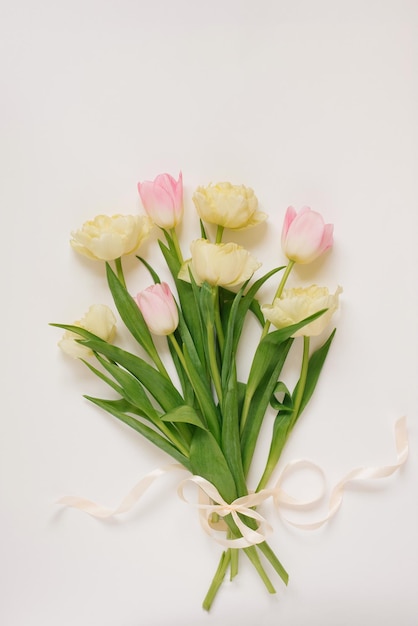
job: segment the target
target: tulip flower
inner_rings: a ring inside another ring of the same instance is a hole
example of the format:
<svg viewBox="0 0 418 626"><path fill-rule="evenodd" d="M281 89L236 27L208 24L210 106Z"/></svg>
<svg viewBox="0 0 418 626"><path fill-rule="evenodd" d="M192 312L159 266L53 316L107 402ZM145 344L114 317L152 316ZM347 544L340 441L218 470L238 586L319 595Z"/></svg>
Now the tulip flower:
<svg viewBox="0 0 418 626"><path fill-rule="evenodd" d="M163 282L151 286L136 295L136 301L150 331L156 335L170 335L177 327L179 322L179 318L177 306L168 284Z"/></svg>
<svg viewBox="0 0 418 626"><path fill-rule="evenodd" d="M180 171L178 181L168 174L161 174L156 177L154 181L145 181L142 183L138 183L138 191L145 210L154 223L162 229L171 230L181 221L183 214L183 191L182 174Z"/></svg>
<svg viewBox="0 0 418 626"><path fill-rule="evenodd" d="M320 334L330 322L332 316L339 306L339 296L342 292L342 288L339 286L334 294L330 294L328 288L313 285L306 288L296 288L284 290L280 298L276 298L272 305L262 305L261 309L266 319L270 321L276 328L280 329L298 323L317 312L326 309L326 311L317 319L303 327L293 335L293 337L302 336L316 336Z"/></svg>
<svg viewBox="0 0 418 626"><path fill-rule="evenodd" d="M135 252L148 235L152 228L152 222L147 216L117 215L112 216L100 215L83 224L82 228L71 233L72 237L71 245L77 252L91 259L97 260L110 261Z"/></svg>
<svg viewBox="0 0 418 626"><path fill-rule="evenodd" d="M287 210L283 226L281 239L282 249L287 258L295 263L303 264L307 264L313 261L329 248L333 245L333 225L324 223L322 216L308 207L303 207L297 214L294 208L290 206Z"/></svg>
<svg viewBox="0 0 418 626"><path fill-rule="evenodd" d="M111 342L115 336L116 330L116 319L112 311L105 305L92 305L81 320L74 322L74 326L80 327L96 335L107 342ZM58 344L65 353L74 358L84 358L92 356L93 352L88 348L77 342L80 337L79 335L70 331L66 331Z"/></svg>
<svg viewBox="0 0 418 626"><path fill-rule="evenodd" d="M222 286L228 288L238 286L248 280L261 265L245 248L234 243L216 244L203 239L199 239L192 242L191 247L192 258L184 263L179 273L179 278L189 282L189 267L198 285L206 282L213 286Z"/></svg>
<svg viewBox="0 0 418 626"><path fill-rule="evenodd" d="M262 222L267 218L266 214L258 210L258 201L252 189L241 185L233 185L229 182L225 182L205 187L198 187L193 196L193 201L200 217L204 221L223 227L238 230L254 226Z"/></svg>

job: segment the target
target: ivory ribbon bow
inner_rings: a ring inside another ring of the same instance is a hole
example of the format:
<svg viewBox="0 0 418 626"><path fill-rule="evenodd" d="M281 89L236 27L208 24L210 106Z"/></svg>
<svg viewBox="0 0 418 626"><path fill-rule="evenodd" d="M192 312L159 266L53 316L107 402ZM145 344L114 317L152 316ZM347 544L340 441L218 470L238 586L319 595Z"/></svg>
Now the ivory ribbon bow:
<svg viewBox="0 0 418 626"><path fill-rule="evenodd" d="M199 488L201 496L200 501L193 504L199 509L201 525L206 532L224 547L243 548L263 542L273 529L264 517L253 509L271 497L278 511L283 507L294 509L307 508L321 500L325 492L325 478L322 469L317 465L308 461L298 460L288 463L282 471L274 487L246 495L228 503L223 499L213 484L199 476L192 476L182 481L178 488L179 496L185 501L190 503L185 494L185 487L190 482ZM313 530L319 528L335 515L342 503L344 490L347 484L354 481L372 480L388 477L397 471L406 461L408 454L408 439L406 425L406 418L402 417L395 424L395 439L397 454L397 462L393 465L366 468L362 467L353 469L340 480L332 491L326 516L316 522L308 523L297 523L285 518L287 522L295 527L307 530ZM83 498L68 496L61 498L58 503L79 509L99 518L108 518L128 511L137 503L144 493L157 478L172 471L186 470L180 463L156 469L140 480L122 501L116 509L109 509ZM304 501L297 500L281 488L285 478L302 466L310 468L320 474L323 480L322 492L315 498ZM232 539L219 537L214 526L211 522L211 517L215 513L222 518L230 514L243 537ZM257 530L249 527L240 516L245 516L258 522Z"/></svg>

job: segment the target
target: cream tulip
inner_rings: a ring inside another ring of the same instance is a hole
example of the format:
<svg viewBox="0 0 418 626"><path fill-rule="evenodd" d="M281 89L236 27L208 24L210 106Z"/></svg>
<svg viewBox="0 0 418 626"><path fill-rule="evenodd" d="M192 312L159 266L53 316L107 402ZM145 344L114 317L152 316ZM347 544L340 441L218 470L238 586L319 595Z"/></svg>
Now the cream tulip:
<svg viewBox="0 0 418 626"><path fill-rule="evenodd" d="M339 305L339 296L342 292L342 288L339 286L334 294L330 294L328 288L314 285L305 288L295 288L283 290L282 295L274 300L273 305L262 305L261 309L266 319L279 329L295 324L323 309L328 309L319 318L303 327L293 335L293 337L304 336L315 336L320 334L330 322L333 315Z"/></svg>
<svg viewBox="0 0 418 626"><path fill-rule="evenodd" d="M92 305L81 320L74 322L74 326L80 327L96 335L107 342L111 342L115 336L116 330L116 319L110 308L105 305ZM74 358L86 358L92 356L92 351L75 340L81 339L80 335L67 330L58 344L65 353Z"/></svg>
<svg viewBox="0 0 418 626"><path fill-rule="evenodd" d="M120 215L109 216L105 215L100 215L82 225L81 229L71 233L72 237L71 245L77 252L91 259L109 261L134 253L151 231L153 224L150 218L146 216Z"/></svg>
<svg viewBox="0 0 418 626"><path fill-rule="evenodd" d="M238 186L232 184L228 182L224 182L204 187L198 187L192 198L200 218L205 222L215 224L226 228L235 229L242 229L257 225L267 218L266 214L258 210L258 201L252 189L242 185Z"/></svg>
<svg viewBox="0 0 418 626"><path fill-rule="evenodd" d="M192 257L182 267L179 274L179 278L183 280L189 281L189 267L196 282L200 284L207 282L211 285L215 286L232 287L238 286L248 280L261 265L247 250L235 243L215 244L203 239L199 239L192 242L191 247L191 251Z"/></svg>

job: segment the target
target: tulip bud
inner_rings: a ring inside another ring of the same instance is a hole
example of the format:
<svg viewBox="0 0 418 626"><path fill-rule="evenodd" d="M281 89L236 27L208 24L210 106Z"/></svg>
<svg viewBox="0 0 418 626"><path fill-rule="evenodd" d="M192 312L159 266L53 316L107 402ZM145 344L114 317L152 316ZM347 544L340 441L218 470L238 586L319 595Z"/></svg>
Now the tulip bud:
<svg viewBox="0 0 418 626"><path fill-rule="evenodd" d="M156 335L168 335L174 332L178 325L179 321L178 310L175 301L168 284L163 282L151 286L136 295L136 300L139 308L150 331Z"/></svg>
<svg viewBox="0 0 418 626"><path fill-rule="evenodd" d="M181 221L183 214L183 192L182 175L180 171L178 182L168 174L161 174L156 177L154 181L145 181L142 183L138 183L138 191L145 210L154 223L161 228L169 230L173 228Z"/></svg>
<svg viewBox="0 0 418 626"><path fill-rule="evenodd" d="M303 207L297 214L293 207L289 207L286 213L282 231L281 242L283 251L288 259L296 263L307 264L313 261L329 248L333 245L333 225L324 223L322 216L318 213L313 211L308 207Z"/></svg>

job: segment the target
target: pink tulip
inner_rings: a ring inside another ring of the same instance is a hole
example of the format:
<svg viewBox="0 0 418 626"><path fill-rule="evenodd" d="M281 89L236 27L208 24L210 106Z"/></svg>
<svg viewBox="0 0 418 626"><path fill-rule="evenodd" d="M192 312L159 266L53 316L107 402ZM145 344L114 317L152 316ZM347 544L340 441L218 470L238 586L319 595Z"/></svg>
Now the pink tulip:
<svg viewBox="0 0 418 626"><path fill-rule="evenodd" d="M149 329L153 334L160 335L168 335L174 332L178 325L179 321L178 310L173 296L167 283L162 282L149 287L136 295L136 300L139 308Z"/></svg>
<svg viewBox="0 0 418 626"><path fill-rule="evenodd" d="M183 214L183 192L182 173L180 172L178 181L168 174L161 174L156 177L154 181L145 181L142 183L138 183L138 191L145 209L148 215L157 226L169 230L173 228L181 221Z"/></svg>
<svg viewBox="0 0 418 626"><path fill-rule="evenodd" d="M322 216L308 207L303 207L297 214L294 208L290 206L287 210L283 226L281 240L282 248L284 253L288 259L296 263L305 264L312 262L324 252L333 245L333 225L324 223Z"/></svg>

